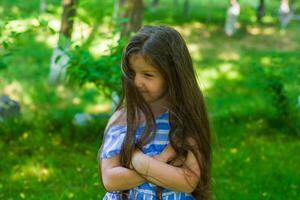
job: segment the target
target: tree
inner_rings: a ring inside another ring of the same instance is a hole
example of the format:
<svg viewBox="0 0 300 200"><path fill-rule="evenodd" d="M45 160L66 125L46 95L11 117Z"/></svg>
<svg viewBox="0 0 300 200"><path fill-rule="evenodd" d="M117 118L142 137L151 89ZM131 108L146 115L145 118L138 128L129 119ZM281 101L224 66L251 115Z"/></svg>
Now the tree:
<svg viewBox="0 0 300 200"><path fill-rule="evenodd" d="M257 21L260 22L261 22L262 17L265 15L265 0L259 0L259 6L257 7L257 11L256 13L257 17Z"/></svg>
<svg viewBox="0 0 300 200"><path fill-rule="evenodd" d="M46 0L40 0L40 12L41 14L46 12L47 8L47 4Z"/></svg>
<svg viewBox="0 0 300 200"><path fill-rule="evenodd" d="M76 14L76 6L77 0L64 0L62 1L63 7L63 12L61 21L60 38L65 37L70 40L71 40L72 29L73 29L74 18Z"/></svg>
<svg viewBox="0 0 300 200"><path fill-rule="evenodd" d="M227 10L227 13L225 27L225 31L226 35L230 36L234 34L235 30L235 24L240 13L240 6L237 0L230 0L229 2L229 6Z"/></svg>
<svg viewBox="0 0 300 200"><path fill-rule="evenodd" d="M185 0L183 6L183 14L186 18L188 16L189 8L189 0Z"/></svg>
<svg viewBox="0 0 300 200"><path fill-rule="evenodd" d="M156 10L158 6L159 2L159 0L152 0L151 7L153 10Z"/></svg>
<svg viewBox="0 0 300 200"><path fill-rule="evenodd" d="M292 15L290 11L289 2L289 0L282 0L280 1L279 14L279 18L281 25L282 28L285 28L289 22L292 17Z"/></svg>
<svg viewBox="0 0 300 200"><path fill-rule="evenodd" d="M57 47L54 48L51 58L50 68L49 81L50 84L55 84L64 79L65 73L65 67L69 59L69 58L66 53L70 47L72 31L73 29L74 18L76 14L76 8L77 0L62 0L63 11L61 21L61 27L59 33L59 37Z"/></svg>
<svg viewBox="0 0 300 200"><path fill-rule="evenodd" d="M143 11L144 9L143 0L117 0L116 4L115 5L115 9L114 13L117 13L118 18L127 19L124 21L123 19L121 34L122 37L127 37L129 36L131 32L135 32L139 30L141 28L143 19Z"/></svg>

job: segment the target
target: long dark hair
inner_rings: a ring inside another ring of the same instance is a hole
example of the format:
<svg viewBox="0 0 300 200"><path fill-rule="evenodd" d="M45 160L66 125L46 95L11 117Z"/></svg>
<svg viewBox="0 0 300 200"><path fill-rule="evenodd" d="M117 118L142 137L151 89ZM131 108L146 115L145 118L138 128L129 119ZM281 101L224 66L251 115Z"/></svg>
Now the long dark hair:
<svg viewBox="0 0 300 200"><path fill-rule="evenodd" d="M151 134L155 128L154 116L149 106L138 92L134 84L134 75L131 69L129 60L131 56L138 53L148 62L159 70L163 76L167 84L168 105L170 129L169 136L170 143L176 152L176 159L186 159L188 151L192 151L195 156L200 167L200 180L196 188L193 192L194 197L200 200L209 199L211 190L210 186L211 182L211 139L209 122L202 93L198 85L193 67L192 60L185 42L181 36L175 29L165 26L144 26L137 34L130 39L127 45L124 49L122 57L122 97L116 109L125 108L127 116L127 133L121 148L120 157L121 165L128 168L135 148L141 148L150 141L153 136ZM145 128L141 137L135 145L135 133L140 121L141 113L145 118ZM190 142L192 138L193 143Z"/></svg>

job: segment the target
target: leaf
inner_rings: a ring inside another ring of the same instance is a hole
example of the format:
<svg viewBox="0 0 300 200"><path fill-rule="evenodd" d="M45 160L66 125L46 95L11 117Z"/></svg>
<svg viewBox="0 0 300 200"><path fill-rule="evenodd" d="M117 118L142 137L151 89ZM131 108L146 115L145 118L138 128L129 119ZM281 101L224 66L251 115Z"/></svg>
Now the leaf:
<svg viewBox="0 0 300 200"><path fill-rule="evenodd" d="M9 44L5 41L3 41L2 44L5 49L8 49Z"/></svg>
<svg viewBox="0 0 300 200"><path fill-rule="evenodd" d="M6 69L7 68L7 64L1 61L0 62L0 70Z"/></svg>
<svg viewBox="0 0 300 200"><path fill-rule="evenodd" d="M48 26L49 31L50 29L51 34L56 34L56 32L52 27Z"/></svg>

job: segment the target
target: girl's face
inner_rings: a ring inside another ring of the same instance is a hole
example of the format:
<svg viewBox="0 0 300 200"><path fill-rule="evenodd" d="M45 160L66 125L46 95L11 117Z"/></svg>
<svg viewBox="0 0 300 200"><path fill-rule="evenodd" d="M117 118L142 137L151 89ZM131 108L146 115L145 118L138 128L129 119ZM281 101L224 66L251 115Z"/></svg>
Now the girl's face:
<svg viewBox="0 0 300 200"><path fill-rule="evenodd" d="M147 63L143 57L139 54L135 54L129 57L131 71L132 69L134 73L134 83L140 93L147 103L152 104L159 104L165 101L166 99L166 88L167 90L166 82L163 77L162 75L157 68Z"/></svg>

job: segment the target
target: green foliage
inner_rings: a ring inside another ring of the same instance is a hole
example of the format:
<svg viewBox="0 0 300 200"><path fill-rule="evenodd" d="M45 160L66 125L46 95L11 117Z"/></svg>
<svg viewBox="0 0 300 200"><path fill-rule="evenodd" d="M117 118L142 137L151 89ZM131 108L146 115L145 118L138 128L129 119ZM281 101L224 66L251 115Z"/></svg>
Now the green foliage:
<svg viewBox="0 0 300 200"><path fill-rule="evenodd" d="M116 45L110 46L108 51L108 55L104 55L97 59L93 58L88 51L77 46L69 52L70 57L70 61L67 67L68 79L70 82L77 83L80 85L87 83L94 83L99 89L102 94L109 97L113 91L120 93L121 89L121 85L120 80L121 76L121 72L120 68L122 52L124 45L124 39L119 39Z"/></svg>
<svg viewBox="0 0 300 200"><path fill-rule="evenodd" d="M5 61L5 60L10 54L9 49L11 45L12 41L11 41L14 36L15 38L15 32L10 30L7 31L9 32L5 32L5 31L8 27L7 26L8 22L6 21L0 21L0 70L3 69L4 69L8 66L7 65Z"/></svg>
<svg viewBox="0 0 300 200"><path fill-rule="evenodd" d="M26 38L26 35L34 33L40 29L48 30L52 31L51 30L48 25L48 21L42 18L35 18L38 22L37 24L31 23L22 23L7 17L0 21L0 70L6 68L7 66L7 60L12 56L15 54L19 53L20 47L19 49L20 42L24 35Z"/></svg>
<svg viewBox="0 0 300 200"><path fill-rule="evenodd" d="M111 16L113 11L114 1L108 0L100 0L102 1L96 0L82 0L80 1L79 1L76 18L77 18L81 21L82 21L91 26L92 26L96 23L100 24L101 23L103 22L105 16Z"/></svg>

